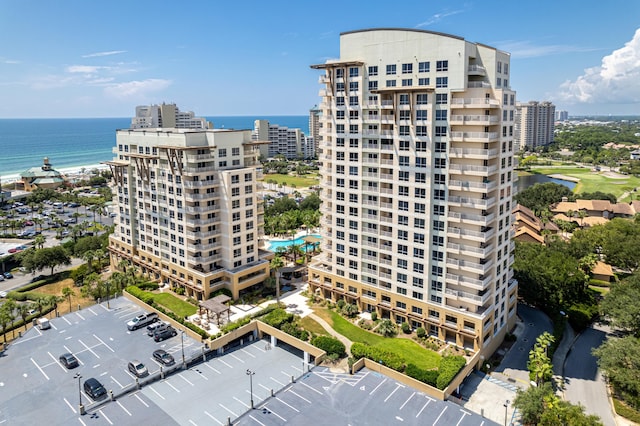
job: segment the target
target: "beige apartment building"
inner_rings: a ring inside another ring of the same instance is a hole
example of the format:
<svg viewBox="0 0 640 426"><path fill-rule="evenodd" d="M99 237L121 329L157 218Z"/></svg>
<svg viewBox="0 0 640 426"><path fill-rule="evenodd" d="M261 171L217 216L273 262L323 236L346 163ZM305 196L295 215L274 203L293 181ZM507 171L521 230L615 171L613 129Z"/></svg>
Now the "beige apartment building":
<svg viewBox="0 0 640 426"><path fill-rule="evenodd" d="M356 304L361 311L377 312L380 317L426 329L432 336L488 355L496 349L516 320L517 281L513 277L512 217L515 93L509 86L510 54L451 35L412 29L368 29L340 34L340 57L312 67L321 71L321 140L322 252L309 267L310 290L333 301L340 299Z"/></svg>
<svg viewBox="0 0 640 426"><path fill-rule="evenodd" d="M249 288L260 285L269 275L269 261L273 253L259 249L259 238L263 235L264 210L257 180L261 173L257 159L259 142L252 142L250 130L234 131L229 130L161 128L118 130L114 161L108 162L116 182L114 200L116 216L114 233L110 237L111 266L117 267L123 259L129 261L150 278L177 288L184 288L186 294L200 300L209 298L212 293L222 288L228 288L236 299Z"/></svg>

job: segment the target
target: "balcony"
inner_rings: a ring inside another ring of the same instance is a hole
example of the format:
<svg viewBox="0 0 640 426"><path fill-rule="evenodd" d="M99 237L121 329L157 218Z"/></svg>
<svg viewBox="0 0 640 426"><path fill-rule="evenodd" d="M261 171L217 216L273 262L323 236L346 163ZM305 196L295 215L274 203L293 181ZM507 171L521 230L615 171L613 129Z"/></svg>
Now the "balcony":
<svg viewBox="0 0 640 426"><path fill-rule="evenodd" d="M450 180L448 186L450 191L453 190L472 190L476 189L482 192L486 192L494 189L497 187L497 183L495 181L486 183L480 182L463 181L455 180Z"/></svg>
<svg viewBox="0 0 640 426"><path fill-rule="evenodd" d="M452 131L450 135L450 140L454 142L480 142L485 143L498 141L499 136L498 132L468 132Z"/></svg>
<svg viewBox="0 0 640 426"><path fill-rule="evenodd" d="M449 170L455 172L459 172L456 174L465 174L483 176L487 177L492 174L496 173L498 170L498 165L488 166L483 166L460 164L449 164Z"/></svg>
<svg viewBox="0 0 640 426"><path fill-rule="evenodd" d="M487 82L479 81L469 81L467 85L467 88L491 88L491 84Z"/></svg>
<svg viewBox="0 0 640 426"><path fill-rule="evenodd" d="M450 289L446 289L445 294L447 298L467 302L477 306L483 306L489 298L490 294L489 292L482 296L462 291L459 291Z"/></svg>
<svg viewBox="0 0 640 426"><path fill-rule="evenodd" d="M499 117L496 115L452 115L449 120L451 125L490 125L499 123Z"/></svg>
<svg viewBox="0 0 640 426"><path fill-rule="evenodd" d="M450 205L456 205L466 207L476 208L480 208L484 209L492 206L495 202L495 197L493 197L486 199L467 197L453 196L449 196L448 199Z"/></svg>
<svg viewBox="0 0 640 426"><path fill-rule="evenodd" d="M480 225L486 226L493 222L495 218L495 214L492 213L485 216L483 215L475 215L464 213L453 212L449 211L448 218L450 222L459 222L471 224Z"/></svg>
<svg viewBox="0 0 640 426"><path fill-rule="evenodd" d="M447 237L462 238L485 243L491 238L495 235L495 228L489 229L483 232L477 231L468 230L463 228L451 227L447 227Z"/></svg>
<svg viewBox="0 0 640 426"><path fill-rule="evenodd" d="M493 262L489 261L484 264L463 260L461 259L447 258L447 265L452 266L460 270L476 273L483 274L489 273L492 267Z"/></svg>
<svg viewBox="0 0 640 426"><path fill-rule="evenodd" d="M496 158L499 153L497 149L487 149L489 150L481 149L473 149L457 148L453 148L449 150L449 155L451 158L480 159L486 160Z"/></svg>
<svg viewBox="0 0 640 426"><path fill-rule="evenodd" d="M483 280L476 279L464 276L451 273L447 273L445 277L447 283L457 285L468 287L482 291L488 287L491 283L491 277L488 277Z"/></svg>
<svg viewBox="0 0 640 426"><path fill-rule="evenodd" d="M500 104L499 100L495 99L485 98L451 98L451 107L454 108L499 108Z"/></svg>
<svg viewBox="0 0 640 426"><path fill-rule="evenodd" d="M478 65L469 65L468 70L468 75L485 76L486 74L486 68L482 66Z"/></svg>
<svg viewBox="0 0 640 426"><path fill-rule="evenodd" d="M464 254L473 256L478 257L485 257L491 253L494 249L492 245L483 248L479 247L476 247L465 244L447 243L447 252L455 254Z"/></svg>

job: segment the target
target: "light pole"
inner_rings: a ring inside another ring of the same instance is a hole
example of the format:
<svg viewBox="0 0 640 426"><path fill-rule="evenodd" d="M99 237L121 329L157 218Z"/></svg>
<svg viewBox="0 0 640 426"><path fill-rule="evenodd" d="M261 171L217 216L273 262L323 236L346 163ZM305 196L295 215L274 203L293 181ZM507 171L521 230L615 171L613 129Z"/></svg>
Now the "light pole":
<svg viewBox="0 0 640 426"><path fill-rule="evenodd" d="M254 407L253 393L252 386L252 377L255 373L255 372L247 368L246 373L249 377L250 381L250 404L252 410Z"/></svg>
<svg viewBox="0 0 640 426"><path fill-rule="evenodd" d="M184 369L186 365L185 361L184 346L184 330L181 330L181 345L182 359L183 369Z"/></svg>
<svg viewBox="0 0 640 426"><path fill-rule="evenodd" d="M82 403L81 383L82 376L78 373L77 372L73 378L78 379L78 383L79 401L79 409L80 415L84 415L85 413L84 407Z"/></svg>
<svg viewBox="0 0 640 426"><path fill-rule="evenodd" d="M507 426L507 412L510 402L509 400L506 400L504 405L505 409L505 414L504 425Z"/></svg>

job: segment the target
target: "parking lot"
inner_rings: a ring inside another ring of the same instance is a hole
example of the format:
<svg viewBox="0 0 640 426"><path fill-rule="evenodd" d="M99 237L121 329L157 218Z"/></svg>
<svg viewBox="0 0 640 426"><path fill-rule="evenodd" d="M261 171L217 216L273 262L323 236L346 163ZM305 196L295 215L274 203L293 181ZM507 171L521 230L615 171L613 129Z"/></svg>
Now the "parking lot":
<svg viewBox="0 0 640 426"><path fill-rule="evenodd" d="M290 425L315 424L372 425L376 424L491 425L496 424L449 402L439 401L376 372L364 369L354 375L335 373L324 367L311 367L303 362L302 353L297 350L269 344L267 340L244 339L243 343L221 355L210 353L202 363L204 348L200 343L182 334L156 344L144 329L128 332L125 323L143 311L138 306L123 298L110 301L110 310L104 303L51 320L52 329L46 330L33 328L10 345L0 360L0 425L9 424L96 425L160 424L165 425L225 425L229 422L242 425ZM97 378L113 396L94 403L82 388L82 382L91 377ZM172 354L176 362L160 374L161 365L152 358L153 351L161 348ZM135 359L141 361L149 369L149 375L138 380L127 370L127 363ZM57 360L65 351L74 354L81 365L69 371ZM80 397L86 410L86 415L79 414ZM182 348L189 368L182 369ZM83 377L78 380L75 376L77 372Z"/></svg>

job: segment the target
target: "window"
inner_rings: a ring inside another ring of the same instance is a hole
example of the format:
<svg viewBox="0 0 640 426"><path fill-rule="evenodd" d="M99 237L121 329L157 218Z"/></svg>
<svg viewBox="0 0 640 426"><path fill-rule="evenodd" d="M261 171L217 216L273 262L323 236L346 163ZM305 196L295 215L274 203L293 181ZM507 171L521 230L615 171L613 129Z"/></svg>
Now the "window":
<svg viewBox="0 0 640 426"><path fill-rule="evenodd" d="M444 88L448 87L448 77L437 77L436 80L436 88Z"/></svg>
<svg viewBox="0 0 640 426"><path fill-rule="evenodd" d="M345 86L344 82L337 82L336 85L336 91L343 91L345 90Z"/></svg>
<svg viewBox="0 0 640 426"><path fill-rule="evenodd" d="M418 81L418 85L421 86L428 86L430 83L430 79L428 78L419 78Z"/></svg>
<svg viewBox="0 0 640 426"><path fill-rule="evenodd" d="M409 209L409 203L406 201L399 201L398 204L398 209L401 211L408 211Z"/></svg>
<svg viewBox="0 0 640 426"><path fill-rule="evenodd" d="M400 142L399 140L399 147L400 151L409 151L410 149L410 142L405 140L401 140Z"/></svg>
<svg viewBox="0 0 640 426"><path fill-rule="evenodd" d="M408 253L408 246L406 245L398 244L397 248L398 254L405 255L409 254Z"/></svg>
<svg viewBox="0 0 640 426"><path fill-rule="evenodd" d="M344 96L337 96L336 99L336 106L343 106L345 105L345 101Z"/></svg>
<svg viewBox="0 0 640 426"><path fill-rule="evenodd" d="M400 126L399 127L399 135L402 136L410 136L410 126L402 125ZM408 110L407 112L409 112Z"/></svg>
<svg viewBox="0 0 640 426"><path fill-rule="evenodd" d="M448 60L442 60L440 61L436 61L436 71L448 71Z"/></svg>
<svg viewBox="0 0 640 426"><path fill-rule="evenodd" d="M408 196L409 194L409 187L403 185L398 187L398 195L403 196Z"/></svg>
<svg viewBox="0 0 640 426"><path fill-rule="evenodd" d="M497 71L498 73L502 73L502 62L498 61L497 64Z"/></svg>
<svg viewBox="0 0 640 426"><path fill-rule="evenodd" d="M426 189L424 188L414 188L415 199L416 198L426 199ZM421 227L424 228L424 226Z"/></svg>
<svg viewBox="0 0 640 426"><path fill-rule="evenodd" d="M395 64L391 64L386 66L386 74L389 75L395 75L396 73L396 66Z"/></svg>
<svg viewBox="0 0 640 426"><path fill-rule="evenodd" d="M503 68L503 72L504 74L508 74L508 72L509 64L507 63L505 63Z"/></svg>
<svg viewBox="0 0 640 426"><path fill-rule="evenodd" d="M410 120L410 117L411 111L407 110L402 110L398 113L400 113L399 119L402 120Z"/></svg>
<svg viewBox="0 0 640 426"><path fill-rule="evenodd" d="M425 93L418 93L416 97L416 103L419 105L424 105L428 104L428 95Z"/></svg>
<svg viewBox="0 0 640 426"><path fill-rule="evenodd" d="M409 222L409 220L408 216L407 216L402 215L398 216L398 224L401 225L408 226Z"/></svg>
<svg viewBox="0 0 640 426"><path fill-rule="evenodd" d="M415 182L420 183L426 183L426 173L416 172L415 175ZM424 198L423 196L422 198Z"/></svg>
<svg viewBox="0 0 640 426"><path fill-rule="evenodd" d="M352 91L358 91L359 89L359 82L355 81L353 81L349 83L349 90Z"/></svg>
<svg viewBox="0 0 640 426"><path fill-rule="evenodd" d="M357 67L350 67L349 70L349 76L352 77L358 77L359 75L359 68Z"/></svg>
<svg viewBox="0 0 640 426"><path fill-rule="evenodd" d="M409 166L409 156L399 156L399 165L402 166Z"/></svg>
<svg viewBox="0 0 640 426"><path fill-rule="evenodd" d="M446 184L446 175L444 174L434 174L434 183L437 184Z"/></svg>
<svg viewBox="0 0 640 426"><path fill-rule="evenodd" d="M445 126L435 126L435 136L447 136L447 127Z"/></svg>
<svg viewBox="0 0 640 426"><path fill-rule="evenodd" d="M227 153L226 155L226 149L224 148L222 148L218 150L218 156L222 158L222 157L226 157Z"/></svg>
<svg viewBox="0 0 640 426"><path fill-rule="evenodd" d="M404 181L408 182L409 180L409 172L407 171L399 171L399 181ZM408 162L408 159L407 160Z"/></svg>
<svg viewBox="0 0 640 426"><path fill-rule="evenodd" d="M440 189L434 189L433 191L433 195L435 200L445 200L445 191Z"/></svg>
<svg viewBox="0 0 640 426"><path fill-rule="evenodd" d="M395 87L396 85L396 80L386 80L386 87Z"/></svg>
<svg viewBox="0 0 640 426"><path fill-rule="evenodd" d="M399 103L401 105L409 105L409 95L407 94L400 94L400 98Z"/></svg>
<svg viewBox="0 0 640 426"><path fill-rule="evenodd" d="M438 120L447 120L447 110L436 110L435 113L435 119Z"/></svg>
<svg viewBox="0 0 640 426"><path fill-rule="evenodd" d="M378 88L378 81L370 81L369 80L368 85L369 90L377 90Z"/></svg>
<svg viewBox="0 0 640 426"><path fill-rule="evenodd" d="M427 158L421 157L416 157L416 162L415 166L418 168L427 168Z"/></svg>
<svg viewBox="0 0 640 426"><path fill-rule="evenodd" d="M433 220L433 230L436 231L444 231L445 227L445 225L444 221Z"/></svg>
<svg viewBox="0 0 640 426"><path fill-rule="evenodd" d="M349 133L352 134L357 134L359 130L359 126L356 124L351 124L349 127Z"/></svg>
<svg viewBox="0 0 640 426"><path fill-rule="evenodd" d="M418 71L419 73L428 72L430 71L430 62L426 61L424 62L419 62L418 65Z"/></svg>
<svg viewBox="0 0 640 426"><path fill-rule="evenodd" d="M426 110L417 110L416 113L416 120L427 120L428 118L428 111Z"/></svg>
<svg viewBox="0 0 640 426"><path fill-rule="evenodd" d="M404 63L406 64L402 64L402 73L405 74L409 74L413 72L413 64L411 63Z"/></svg>
<svg viewBox="0 0 640 426"><path fill-rule="evenodd" d="M413 256L416 258L423 259L424 257L424 249L414 247L413 254L414 252Z"/></svg>
<svg viewBox="0 0 640 426"><path fill-rule="evenodd" d="M426 210L426 205L423 203L415 203L414 207L414 211L415 213L424 214Z"/></svg>
<svg viewBox="0 0 640 426"><path fill-rule="evenodd" d="M413 85L412 80L413 79L402 79L402 86L405 87L411 86Z"/></svg>
<svg viewBox="0 0 640 426"><path fill-rule="evenodd" d="M352 106L357 106L359 103L358 96L349 96L349 105Z"/></svg>
<svg viewBox="0 0 640 426"><path fill-rule="evenodd" d="M369 76L377 76L378 74L378 67L376 66L369 66L368 68L368 72Z"/></svg>
<svg viewBox="0 0 640 426"><path fill-rule="evenodd" d="M448 94L444 93L445 94L436 94L436 104L447 104L448 102Z"/></svg>

